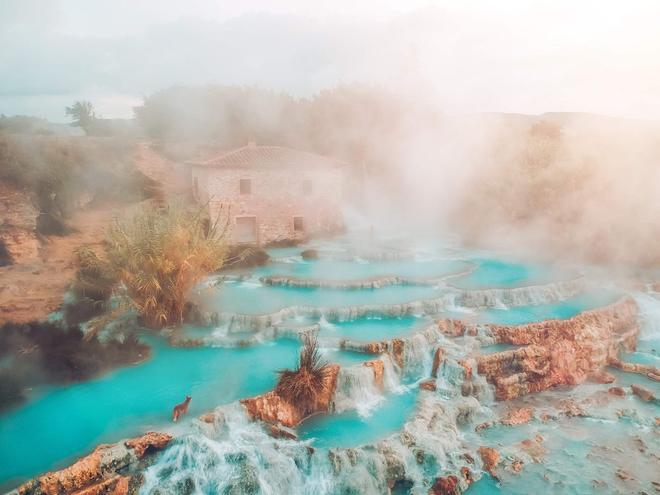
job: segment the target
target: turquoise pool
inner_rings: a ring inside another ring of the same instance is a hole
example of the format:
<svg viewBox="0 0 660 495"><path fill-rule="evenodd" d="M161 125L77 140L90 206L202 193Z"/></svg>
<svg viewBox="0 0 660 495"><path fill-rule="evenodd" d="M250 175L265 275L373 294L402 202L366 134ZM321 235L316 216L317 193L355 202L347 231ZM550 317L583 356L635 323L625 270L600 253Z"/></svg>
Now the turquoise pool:
<svg viewBox="0 0 660 495"><path fill-rule="evenodd" d="M323 416L316 416L309 419L297 428L298 433L301 439L312 440L312 446L323 448L344 447L354 447L375 442L400 430L403 425L414 411L417 397L417 387L403 389L397 393L389 393L368 416L362 416L356 411L348 411L340 414Z"/></svg>
<svg viewBox="0 0 660 495"><path fill-rule="evenodd" d="M120 369L91 381L64 386L50 387L34 391L28 402L0 416L0 483L5 486L37 473L66 465L76 457L90 450L98 443L110 442L132 435L169 426L172 407L191 394L190 416L193 417L218 405L261 393L272 388L276 380L276 370L295 365L300 342L286 339L270 344L240 349L203 348L181 349L168 347L161 339L150 337L145 340L153 347L151 360L136 366Z"/></svg>
<svg viewBox="0 0 660 495"><path fill-rule="evenodd" d="M476 265L476 269L467 275L451 280L451 284L461 288L469 289L495 287L515 287L519 286L543 284L559 280L567 280L576 276L575 272L568 270L535 263L523 263L490 258L470 258L470 262Z"/></svg>
<svg viewBox="0 0 660 495"><path fill-rule="evenodd" d="M372 304L395 304L439 297L443 293L439 288L420 286L390 286L377 289L346 290L282 287L272 287L261 284L258 280L251 279L243 281L223 283L216 287L204 288L191 296L204 310L246 314L262 314L271 313L288 306L306 306L330 308Z"/></svg>
<svg viewBox="0 0 660 495"><path fill-rule="evenodd" d="M482 312L477 316L477 320L486 323L494 323L504 325L518 325L551 319L565 319L573 317L582 312L612 303L620 297L620 293L604 290L600 291L593 291L577 297L554 303L498 309L490 309Z"/></svg>
<svg viewBox="0 0 660 495"><path fill-rule="evenodd" d="M170 417L172 406L191 394L190 417L241 398L256 395L274 387L277 370L295 365L300 343L296 338L282 338L245 347L172 348L162 339L147 334L143 337L153 348L153 357L145 363L117 370L87 382L33 390L27 402L0 415L0 488L12 488L25 478L66 465L99 443L115 441L150 430L172 428ZM571 278L575 274L532 263L521 263L457 250L412 250L396 261L370 261L357 256L351 261L342 261L353 247L342 239L316 244L337 257L305 262L298 256L303 247L270 249L277 262L242 273L247 279L198 288L193 297L208 311L263 315L287 306L343 307L367 304L396 304L439 297L448 291L447 286L390 286L377 289L355 290L272 287L260 283L260 276L284 275L308 279L353 280L392 275L405 277L436 278L475 267L471 273L446 281L462 288L513 287ZM384 392L368 415L354 408L332 415L311 417L296 429L302 438L318 449L354 447L379 441L400 430L416 409L419 393L416 386ZM335 338L366 342L409 336L434 320L410 316L401 318L367 318L335 323L304 319L295 324L319 323L323 358L344 367L358 366L376 356L337 349ZM449 312L437 316L513 325L553 318L569 318L584 310L611 303L619 294L609 291L594 291L562 302L482 311ZM551 460L558 467L587 452L585 445L596 434L597 428L589 424L558 434ZM539 466L527 466L522 476L506 485L506 493L522 493L523 487L548 488L540 479L544 473ZM657 337L646 332L637 352L624 356L626 360L657 365ZM496 428L486 433L483 439L496 444L519 440L514 435L531 435L533 430ZM658 392L658 385L643 377L614 372L621 384L640 383ZM496 481L486 477L471 488L469 493L493 493L500 489ZM202 338L213 332L226 333L226 328L185 327L185 336ZM569 493L592 493L585 484L572 484L561 478ZM635 432L622 429L612 435L613 442ZM494 352L505 347L488 346L483 352ZM231 338L251 338L253 334L246 332ZM639 406L645 415L655 405ZM188 432L189 421L175 427ZM553 422L542 434L552 436ZM410 382L426 377L409 376ZM394 241L387 249L397 249ZM571 467L566 473L578 472Z"/></svg>
<svg viewBox="0 0 660 495"><path fill-rule="evenodd" d="M419 330L432 323L433 319L408 316L410 317L392 318L366 318L357 320L331 323L325 323L321 324L320 337L343 339L347 339L359 342L365 342L380 341L393 338L407 336Z"/></svg>

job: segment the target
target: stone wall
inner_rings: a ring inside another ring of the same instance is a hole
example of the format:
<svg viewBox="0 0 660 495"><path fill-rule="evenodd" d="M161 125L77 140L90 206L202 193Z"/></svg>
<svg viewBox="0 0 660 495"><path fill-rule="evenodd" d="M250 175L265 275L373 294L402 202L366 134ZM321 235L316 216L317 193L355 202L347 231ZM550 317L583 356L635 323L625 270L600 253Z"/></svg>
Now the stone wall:
<svg viewBox="0 0 660 495"><path fill-rule="evenodd" d="M287 240L301 240L307 237L336 232L343 226L340 208L342 196L342 171L337 169L261 168L213 168L193 165L191 174L193 182L197 179L199 201L209 201L212 217L219 214L222 206L229 209L232 240L237 241L235 234L236 217L247 216L255 216L257 225L257 243L262 244ZM240 194L240 179L251 179L251 194ZM294 230L294 216L303 216L304 231L298 232ZM311 192L305 193L303 185L304 181L311 181Z"/></svg>

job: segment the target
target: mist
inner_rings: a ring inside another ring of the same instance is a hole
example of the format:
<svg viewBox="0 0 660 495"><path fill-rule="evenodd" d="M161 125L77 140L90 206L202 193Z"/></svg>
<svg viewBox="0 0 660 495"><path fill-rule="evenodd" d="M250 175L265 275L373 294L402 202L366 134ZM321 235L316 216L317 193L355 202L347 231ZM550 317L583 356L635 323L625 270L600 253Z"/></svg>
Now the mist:
<svg viewBox="0 0 660 495"><path fill-rule="evenodd" d="M0 60L5 76L0 84L0 107L5 114L34 114L61 121L63 104L75 98L92 98L101 117L137 117L150 137L159 139L178 161L243 145L250 138L262 144L283 144L343 159L352 164L354 183L345 209L350 228L412 229L419 235L458 234L465 242L537 253L540 245L548 256L601 262L646 264L658 261L658 140L660 68L652 52L660 46L660 36L652 22L659 10L654 2L613 3L513 2L497 8L481 2L415 2L405 7L374 2L356 7L344 2L331 9L313 9L292 0L275 6L251 1L237 8L200 0L184 11L174 4L144 2L126 22L115 14L123 9L80 2L77 9L60 2L4 2L0 24L6 47ZM554 125L552 137L534 135L535 126Z"/></svg>

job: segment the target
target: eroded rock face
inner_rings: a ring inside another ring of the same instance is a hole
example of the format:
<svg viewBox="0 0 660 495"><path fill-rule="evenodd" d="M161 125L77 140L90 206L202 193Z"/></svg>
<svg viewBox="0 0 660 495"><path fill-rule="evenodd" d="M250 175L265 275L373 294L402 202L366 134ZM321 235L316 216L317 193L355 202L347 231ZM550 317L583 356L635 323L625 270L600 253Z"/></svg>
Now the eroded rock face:
<svg viewBox="0 0 660 495"><path fill-rule="evenodd" d="M249 416L253 419L258 419L270 423L279 423L287 427L291 427L295 426L304 420L308 416L318 413L324 413L328 412L336 391L337 381L337 377L340 367L337 365L329 365L330 370L326 378L325 392L322 396L318 397L316 403L310 411L302 410L298 405L290 403L278 395L274 390L255 397L240 400L241 404L245 407Z"/></svg>
<svg viewBox="0 0 660 495"><path fill-rule="evenodd" d="M383 389L384 367L384 362L379 359L377 360L367 361L363 363L364 366L369 367L373 369L374 377L374 382L377 387L382 390Z"/></svg>
<svg viewBox="0 0 660 495"><path fill-rule="evenodd" d="M644 387L636 384L632 384L631 389L634 395L647 402L654 401L655 397L651 391Z"/></svg>
<svg viewBox="0 0 660 495"><path fill-rule="evenodd" d="M533 417L533 409L525 407L519 408L514 408L508 411L507 415L501 420L501 424L508 426L512 426L524 424L529 422Z"/></svg>
<svg viewBox="0 0 660 495"><path fill-rule="evenodd" d="M595 383L602 384L606 384L613 383L617 378L613 375L603 370L599 370L594 372L589 375L589 380Z"/></svg>
<svg viewBox="0 0 660 495"><path fill-rule="evenodd" d="M495 385L496 399L509 400L530 393L542 391L556 385L576 385L586 380L589 375L601 371L603 367L616 360L620 349L634 350L639 329L637 323L637 304L629 297L605 307L585 312L566 320L550 320L518 326L487 325L497 342L526 346L521 348L478 357L478 372L486 376L487 380Z"/></svg>
<svg viewBox="0 0 660 495"><path fill-rule="evenodd" d="M461 492L459 488L459 480L457 476L451 475L450 476L442 477L437 478L435 482L429 491L429 495L459 495Z"/></svg>
<svg viewBox="0 0 660 495"><path fill-rule="evenodd" d="M155 432L149 432L141 437L128 440L125 442L125 446L131 449L133 449L138 459L142 459L147 453L163 449L172 439L171 435L165 433Z"/></svg>
<svg viewBox="0 0 660 495"><path fill-rule="evenodd" d="M131 477L126 474L133 467L144 466L146 456L167 446L172 438L170 434L150 432L142 436L114 444L100 445L90 454L80 459L70 466L59 471L51 472L23 484L18 490L19 495L66 495L71 494L82 495L113 494L117 495L131 493L130 486Z"/></svg>
<svg viewBox="0 0 660 495"><path fill-rule="evenodd" d="M420 389L430 391L436 391L437 388L435 380L432 379L421 381L419 385Z"/></svg>
<svg viewBox="0 0 660 495"><path fill-rule="evenodd" d="M493 476L497 478L495 472L495 468L499 462L500 458L500 455L498 451L494 449L489 447L481 446L478 451L483 463L483 469Z"/></svg>
<svg viewBox="0 0 660 495"><path fill-rule="evenodd" d="M611 359L609 363L610 365L623 371L644 375L649 378L656 381L660 381L660 369L650 365L646 365L638 363L632 363L624 362L618 359Z"/></svg>
<svg viewBox="0 0 660 495"><path fill-rule="evenodd" d="M442 348L438 347L435 352L434 355L431 375L433 378L437 378L437 374L440 366L441 365L444 358L444 352Z"/></svg>
<svg viewBox="0 0 660 495"><path fill-rule="evenodd" d="M520 449L532 458L533 462L537 463L541 463L546 453L546 450L543 446L543 439L540 435L536 435L534 439L526 439L522 441L519 445Z"/></svg>

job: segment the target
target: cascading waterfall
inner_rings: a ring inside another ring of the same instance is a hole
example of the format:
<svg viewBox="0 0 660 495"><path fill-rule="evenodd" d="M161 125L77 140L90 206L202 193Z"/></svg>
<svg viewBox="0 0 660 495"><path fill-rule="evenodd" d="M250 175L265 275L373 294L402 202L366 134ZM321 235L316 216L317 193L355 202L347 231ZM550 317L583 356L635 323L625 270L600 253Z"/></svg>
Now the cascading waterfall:
<svg viewBox="0 0 660 495"><path fill-rule="evenodd" d="M446 293L437 298L420 300L397 304L373 304L333 308L306 306L289 306L267 314L255 315L220 312L206 312L200 311L196 313L197 322L203 325L216 325L228 322L230 331L258 331L298 316L304 316L310 318L325 318L328 322L345 321L368 317L392 317L436 315L448 310L459 311L469 311L493 308L514 307L544 304L564 300L575 296L586 290L586 283L582 278L569 281L514 288L503 288L466 290L448 286Z"/></svg>
<svg viewBox="0 0 660 495"><path fill-rule="evenodd" d="M413 335L406 340L403 356L404 365L403 368L403 373L405 377L426 377L430 376L432 367L432 357L435 346L429 341L424 333L420 332Z"/></svg>
<svg viewBox="0 0 660 495"><path fill-rule="evenodd" d="M309 476L309 452L303 443L290 440L277 440L267 435L258 423L250 422L240 406L234 405L223 409L218 432L212 438L198 431L181 437L165 451L159 461L145 471L145 480L141 490L142 494L175 493L193 493L197 494L218 493L248 493L279 494L298 489L300 494L313 483L323 484L323 479Z"/></svg>
<svg viewBox="0 0 660 495"><path fill-rule="evenodd" d="M158 461L145 472L141 494L184 493L202 494L215 493L279 495L285 493L316 493L320 494L353 493L376 495L387 492L387 464L382 455L372 449L330 449L326 451L309 448L308 443L291 440L275 439L268 435L258 423L251 422L239 408L231 407L225 409L217 432L203 434L201 430L180 438L164 452Z"/></svg>
<svg viewBox="0 0 660 495"><path fill-rule="evenodd" d="M385 398L377 386L374 379L374 372L372 368L364 366L353 366L340 369L337 379L337 387L333 403L335 412L340 413L349 410L356 410L360 416L366 417L370 415Z"/></svg>
<svg viewBox="0 0 660 495"><path fill-rule="evenodd" d="M318 324L321 330L337 331L335 330L337 329L336 325L330 322L326 319L325 315L321 315Z"/></svg>
<svg viewBox="0 0 660 495"><path fill-rule="evenodd" d="M390 356L386 354L380 357L380 359L383 363L383 386L385 391L390 391L396 393L403 393L408 389L401 383L401 379L398 371Z"/></svg>

